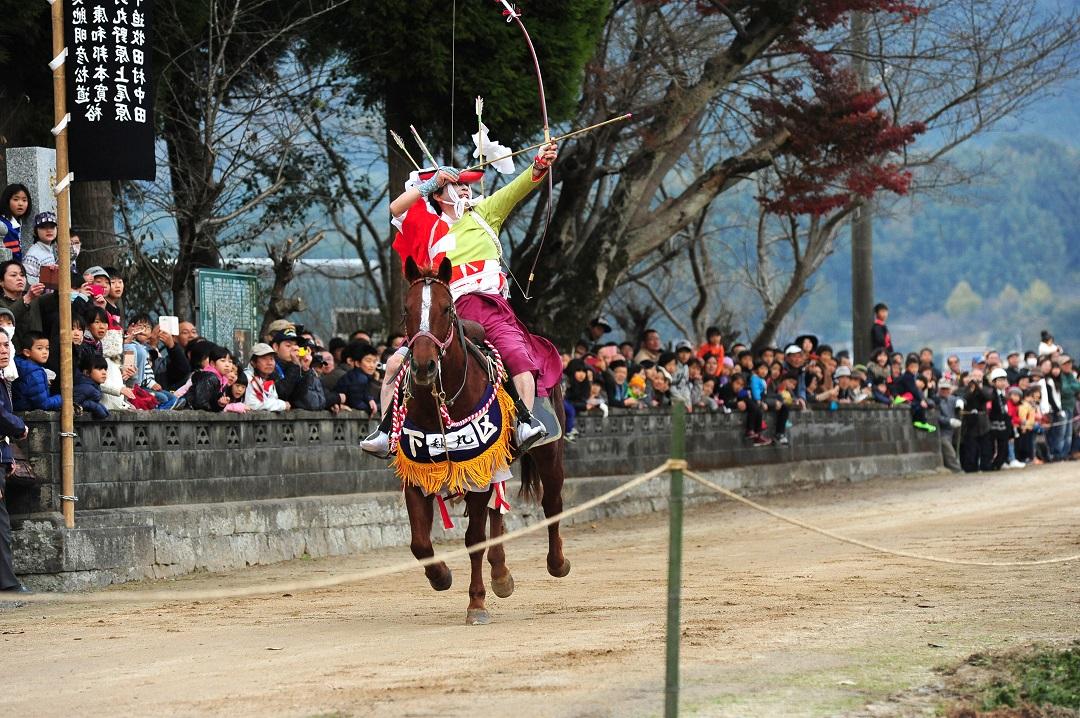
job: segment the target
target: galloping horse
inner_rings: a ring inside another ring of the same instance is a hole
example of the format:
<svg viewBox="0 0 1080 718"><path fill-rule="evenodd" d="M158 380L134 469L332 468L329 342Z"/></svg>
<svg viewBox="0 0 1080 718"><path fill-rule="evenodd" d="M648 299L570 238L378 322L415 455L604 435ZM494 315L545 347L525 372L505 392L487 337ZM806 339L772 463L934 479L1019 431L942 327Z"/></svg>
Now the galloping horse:
<svg viewBox="0 0 1080 718"><path fill-rule="evenodd" d="M411 258L406 261L405 324L410 355L407 367L404 363L405 409L409 422L425 436L442 435L446 475L452 470L446 439L448 427L469 418L485 400L500 393L479 353L468 347L464 326L456 314L450 290L451 263L444 258L437 271L420 270ZM550 517L562 512L563 459L564 441L560 440L532 448L522 459L522 498L541 501L545 516ZM490 476L464 493L468 519L465 541L467 547L485 541L488 520L492 538L504 533L501 487L493 500L494 485ZM419 561L434 556L431 537L437 491L420 489L399 467L411 529L411 551ZM483 575L483 550L471 553L471 574L466 624L479 625L490 623L490 615L485 607L486 590ZM493 592L502 599L511 596L515 584L506 563L504 547L500 545L487 549ZM570 572L570 563L564 556L557 522L548 528L549 545L546 562L549 574L562 578ZM448 566L441 562L425 567L425 574L435 591L450 589L453 577ZM565 426L560 389L552 399L561 425ZM513 419L503 411L501 431L511 434ZM408 439L397 424L394 430L404 443ZM398 446L398 461L403 450Z"/></svg>

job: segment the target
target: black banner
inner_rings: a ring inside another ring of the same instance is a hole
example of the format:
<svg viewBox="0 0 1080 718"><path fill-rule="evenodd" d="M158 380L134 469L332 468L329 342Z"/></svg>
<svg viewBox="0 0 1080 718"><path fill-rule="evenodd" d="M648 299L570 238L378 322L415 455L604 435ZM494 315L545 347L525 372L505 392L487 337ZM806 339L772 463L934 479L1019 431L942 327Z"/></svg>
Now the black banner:
<svg viewBox="0 0 1080 718"><path fill-rule="evenodd" d="M150 61L151 41L152 0L65 0L65 41L68 53L65 66L67 93L67 109L71 116L69 127L69 165L76 181L137 179L150 180L155 178L153 95Z"/></svg>

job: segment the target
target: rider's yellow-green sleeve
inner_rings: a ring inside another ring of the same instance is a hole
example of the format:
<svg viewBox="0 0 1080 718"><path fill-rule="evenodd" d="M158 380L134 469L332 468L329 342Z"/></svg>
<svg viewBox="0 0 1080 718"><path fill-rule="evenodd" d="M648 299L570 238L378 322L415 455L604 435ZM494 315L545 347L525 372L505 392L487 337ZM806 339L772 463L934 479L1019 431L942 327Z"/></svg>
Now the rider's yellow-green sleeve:
<svg viewBox="0 0 1080 718"><path fill-rule="evenodd" d="M543 174L537 182L532 180L533 164L529 163L525 170L509 183L484 200L474 208L492 228L498 234L502 224L516 205L524 199L531 190L540 184L544 178Z"/></svg>

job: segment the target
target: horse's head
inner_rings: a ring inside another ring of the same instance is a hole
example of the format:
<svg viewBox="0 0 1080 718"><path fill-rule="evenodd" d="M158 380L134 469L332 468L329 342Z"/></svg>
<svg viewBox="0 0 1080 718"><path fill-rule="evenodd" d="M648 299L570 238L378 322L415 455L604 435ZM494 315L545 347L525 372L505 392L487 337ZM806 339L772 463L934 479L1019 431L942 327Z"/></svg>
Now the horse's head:
<svg viewBox="0 0 1080 718"><path fill-rule="evenodd" d="M437 273L429 269L421 270L412 258L408 258L405 267L405 274L409 285L405 295L405 326L408 344L411 351L411 371L413 383L426 387L434 381L442 356L453 341L456 315L449 286L452 265L446 257L440 263Z"/></svg>

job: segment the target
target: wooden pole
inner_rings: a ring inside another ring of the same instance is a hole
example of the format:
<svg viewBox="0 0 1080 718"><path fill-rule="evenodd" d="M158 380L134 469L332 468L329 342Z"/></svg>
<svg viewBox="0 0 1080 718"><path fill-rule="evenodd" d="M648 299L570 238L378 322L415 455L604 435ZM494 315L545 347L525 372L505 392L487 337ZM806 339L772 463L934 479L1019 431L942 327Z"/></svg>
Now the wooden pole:
<svg viewBox="0 0 1080 718"><path fill-rule="evenodd" d="M68 165L68 135L64 120L67 114L66 105L65 65L60 61L53 72L54 108L54 122L59 131L54 130L56 137L56 181L64 187L56 194L57 220L58 280L60 335L60 386L62 401L60 424L62 511L66 528L73 528L75 524L74 469L74 428L72 346L70 233ZM65 50L64 27L64 0L54 0L51 4L52 44L54 58L60 58Z"/></svg>
<svg viewBox="0 0 1080 718"><path fill-rule="evenodd" d="M873 246L873 199L867 199L855 212L851 225L851 257L853 362L869 362L871 347L871 329L874 318L872 310L874 303ZM853 53L853 67L860 89L869 89L869 64L866 59L868 48L868 22L866 13L853 12L851 24L851 38Z"/></svg>
<svg viewBox="0 0 1080 718"><path fill-rule="evenodd" d="M667 607L666 664L665 691L665 718L674 718L678 715L679 687L679 659L681 628L680 606L681 602L681 577L684 497L683 474L682 469L672 469L670 474L669 523L669 551ZM680 401L675 401L672 408L672 427L671 460L685 460L685 405Z"/></svg>

